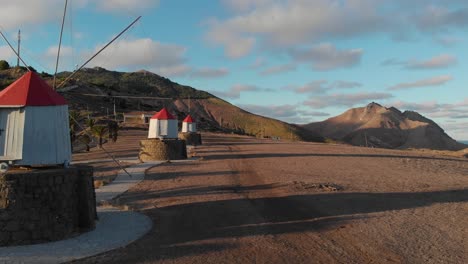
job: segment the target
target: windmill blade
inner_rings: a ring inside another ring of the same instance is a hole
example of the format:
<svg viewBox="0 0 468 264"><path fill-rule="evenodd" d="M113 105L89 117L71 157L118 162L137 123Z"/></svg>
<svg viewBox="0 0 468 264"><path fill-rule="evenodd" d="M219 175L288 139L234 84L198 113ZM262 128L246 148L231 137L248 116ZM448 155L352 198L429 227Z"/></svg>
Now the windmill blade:
<svg viewBox="0 0 468 264"><path fill-rule="evenodd" d="M57 86L57 89L61 87L72 77L80 70L83 68L91 61L97 56L105 49L110 45L124 33L136 23L141 17L142 16L139 16L129 25L123 30L115 37L102 48L89 59L81 66L67 77L61 84Z"/></svg>
<svg viewBox="0 0 468 264"><path fill-rule="evenodd" d="M60 32L59 42L57 54L55 69L54 77L53 82L53 89L56 90L56 77L58 69L59 60L61 47L62 41L63 31L66 14L68 2L68 0L65 1L64 13L62 19L61 31Z"/></svg>
<svg viewBox="0 0 468 264"><path fill-rule="evenodd" d="M15 50L6 37L2 32L0 29L0 34L7 43L11 49L15 54L21 61L24 64L28 71L32 71L31 70L29 67L21 57L16 50Z"/></svg>
<svg viewBox="0 0 468 264"><path fill-rule="evenodd" d="M118 167L122 170L131 178L133 177L120 163L113 155L102 146L101 145L101 149L118 165ZM81 125L74 117L70 115L69 117L73 120L72 121L80 127L85 134L93 140L94 137L82 126Z"/></svg>

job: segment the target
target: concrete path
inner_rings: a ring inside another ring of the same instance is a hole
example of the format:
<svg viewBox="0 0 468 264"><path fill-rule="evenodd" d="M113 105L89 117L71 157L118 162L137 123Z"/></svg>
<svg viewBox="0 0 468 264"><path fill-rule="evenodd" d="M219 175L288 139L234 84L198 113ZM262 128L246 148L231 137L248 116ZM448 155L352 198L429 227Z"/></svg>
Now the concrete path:
<svg viewBox="0 0 468 264"><path fill-rule="evenodd" d="M127 211L121 211L114 209L109 209L99 208L99 219L95 230L70 239L42 244L10 247L0 247L0 263L62 263L91 256L115 249L129 244L138 239L148 232L152 226L152 221L146 216L139 213Z"/></svg>
<svg viewBox="0 0 468 264"><path fill-rule="evenodd" d="M152 221L146 216L137 212L125 211L121 211L115 208L97 207L99 219L96 224L96 229L73 238L49 243L22 246L6 247L0 247L0 263L62 263L91 256L112 250L127 245L136 240L148 232L152 226ZM152 162L150 163L141 163L131 166L126 169L131 175L131 177L123 171L119 172L115 180L110 184L102 187L96 190L96 200L97 204L103 204L119 195L143 180L145 175L145 171L163 162Z"/></svg>
<svg viewBox="0 0 468 264"><path fill-rule="evenodd" d="M128 189L142 181L144 178L146 170L151 168L162 163L162 161L154 161L156 162L141 163L127 167L126 170L131 176L131 177L125 172L122 170L119 172L116 178L111 184L103 186L96 190L96 201L98 205L101 205L121 194L128 190Z"/></svg>

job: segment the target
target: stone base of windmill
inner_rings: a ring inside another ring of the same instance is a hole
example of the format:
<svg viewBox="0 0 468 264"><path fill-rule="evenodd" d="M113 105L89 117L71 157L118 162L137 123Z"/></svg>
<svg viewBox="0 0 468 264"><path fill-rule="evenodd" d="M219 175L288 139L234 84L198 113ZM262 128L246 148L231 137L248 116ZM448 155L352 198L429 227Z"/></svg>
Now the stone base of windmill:
<svg viewBox="0 0 468 264"><path fill-rule="evenodd" d="M178 137L181 140L185 140L187 145L195 146L203 144L202 143L201 133L185 132L179 132Z"/></svg>
<svg viewBox="0 0 468 264"><path fill-rule="evenodd" d="M68 238L82 232L94 229L97 216L96 211L95 192L93 184L93 168L89 166L73 166L68 168L46 169L36 169L28 171L12 170L0 176L0 246L24 245L54 241Z"/></svg>
<svg viewBox="0 0 468 264"><path fill-rule="evenodd" d="M148 139L140 141L140 147L139 158L142 162L155 161L176 160L187 159L187 153L186 144L184 140L174 139L162 139L164 140L156 139Z"/></svg>

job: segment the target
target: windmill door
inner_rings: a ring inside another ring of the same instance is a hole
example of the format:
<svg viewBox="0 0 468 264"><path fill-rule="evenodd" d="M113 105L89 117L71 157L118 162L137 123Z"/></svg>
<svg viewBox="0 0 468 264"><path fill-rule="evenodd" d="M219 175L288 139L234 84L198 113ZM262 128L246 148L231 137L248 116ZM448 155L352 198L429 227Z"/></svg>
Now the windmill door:
<svg viewBox="0 0 468 264"><path fill-rule="evenodd" d="M6 109L0 109L0 157L2 157L6 155L5 151L6 139L7 130L8 118L10 111L9 111Z"/></svg>

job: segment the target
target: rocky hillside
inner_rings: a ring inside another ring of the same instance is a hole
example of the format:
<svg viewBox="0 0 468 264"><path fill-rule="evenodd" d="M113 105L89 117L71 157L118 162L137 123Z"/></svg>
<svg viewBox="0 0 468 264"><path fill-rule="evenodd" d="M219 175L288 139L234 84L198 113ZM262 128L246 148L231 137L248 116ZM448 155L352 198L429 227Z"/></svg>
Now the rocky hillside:
<svg viewBox="0 0 468 264"><path fill-rule="evenodd" d="M363 146L406 149L409 148L424 148L440 150L460 150L468 147L465 145L457 142L447 135L442 128L438 126L435 122L423 116L416 112L410 111L403 112L393 107L387 108L375 103L371 103L365 107L353 108L338 116L330 118L324 121L315 123L311 123L303 126L308 130L326 137L356 145Z"/></svg>
<svg viewBox="0 0 468 264"><path fill-rule="evenodd" d="M100 67L83 69L77 74L62 88L58 90L69 102L71 109L102 115L112 114L115 106L116 113L124 113L138 111L154 112L166 107L181 120L189 113L189 104L191 114L197 121L199 127L204 130L251 135L259 137L278 137L282 139L313 141L324 141L322 137L308 131L301 126L293 125L277 120L249 113L207 92L173 82L168 79L148 71L124 72L109 71ZM24 69L8 69L0 72L0 85L4 88L24 73ZM58 85L71 73L63 72L57 75ZM47 82L52 83L52 76L44 73L42 76Z"/></svg>

